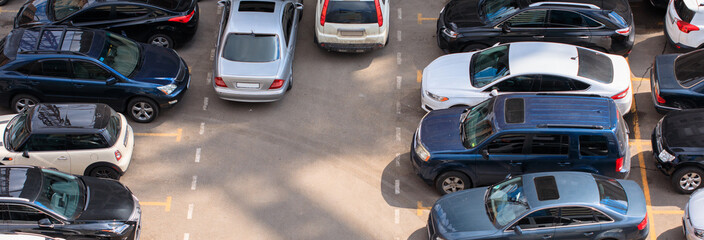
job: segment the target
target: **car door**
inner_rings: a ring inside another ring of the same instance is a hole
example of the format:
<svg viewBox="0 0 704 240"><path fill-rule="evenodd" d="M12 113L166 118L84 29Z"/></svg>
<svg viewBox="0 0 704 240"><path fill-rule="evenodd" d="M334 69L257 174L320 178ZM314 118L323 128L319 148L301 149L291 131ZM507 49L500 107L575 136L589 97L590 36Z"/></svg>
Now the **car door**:
<svg viewBox="0 0 704 240"><path fill-rule="evenodd" d="M91 8L84 10L66 20L68 23L74 25L72 26L85 27L103 29L111 25L112 6L96 6Z"/></svg>
<svg viewBox="0 0 704 240"><path fill-rule="evenodd" d="M93 163L101 161L106 162L114 162L115 157L113 152L108 149L108 143L101 134L79 134L75 135L68 135L68 144L67 151L72 160L71 165L72 169L71 172L83 174L87 167Z"/></svg>
<svg viewBox="0 0 704 240"><path fill-rule="evenodd" d="M503 79L492 85L485 88L484 91L487 95L489 97L488 93L495 89L499 92L502 93L531 92L535 91L540 82L540 75L517 75L519 76L514 76Z"/></svg>
<svg viewBox="0 0 704 240"><path fill-rule="evenodd" d="M529 173L551 171L558 171L569 170L573 161L569 161L569 135L563 134L532 134L527 141L528 149L524 162L524 173Z"/></svg>
<svg viewBox="0 0 704 240"><path fill-rule="evenodd" d="M536 88L536 92L567 92L572 91L576 89L573 85L573 80L565 77L552 75L541 75L540 80L535 86Z"/></svg>
<svg viewBox="0 0 704 240"><path fill-rule="evenodd" d="M105 28L107 30L120 34L133 39L142 40L142 36L153 32L154 28L153 24L154 24L156 15L152 14L152 9L140 5L132 4L122 4L114 6L111 18L111 24Z"/></svg>
<svg viewBox="0 0 704 240"><path fill-rule="evenodd" d="M547 209L537 210L523 217L503 232L503 239L512 240L535 240L552 239L555 232L555 226L559 219L559 208L549 208Z"/></svg>
<svg viewBox="0 0 704 240"><path fill-rule="evenodd" d="M506 134L494 138L488 142L484 148L480 147L482 156L475 161L475 168L480 182L476 185L484 185L493 184L506 178L509 174L514 175L521 175L523 170L522 166L524 158L524 145L526 138L526 134Z"/></svg>
<svg viewBox="0 0 704 240"><path fill-rule="evenodd" d="M119 106L125 97L129 96L118 77L115 76L112 72L95 63L90 61L73 59L71 62L73 74L73 84L75 96L77 102L105 103L111 106Z"/></svg>
<svg viewBox="0 0 704 240"><path fill-rule="evenodd" d="M547 10L537 9L535 10L529 10L516 14L496 27L502 29L502 33L498 38L499 42L504 43L508 42L531 41L544 41L545 22L547 17Z"/></svg>
<svg viewBox="0 0 704 240"><path fill-rule="evenodd" d="M13 161L3 161L4 164L11 165L31 165L51 168L55 168L61 171L70 172L71 168L70 163L70 157L67 151L67 142L66 135L60 134L31 134L23 146L21 146L22 152L16 152L13 157ZM54 122L56 125L65 124L61 122L64 119L49 119L39 117L43 121ZM28 157L23 156L23 150L27 152Z"/></svg>
<svg viewBox="0 0 704 240"><path fill-rule="evenodd" d="M46 59L35 62L31 67L30 72L26 79L29 85L43 95L41 101L50 102L71 102L75 100L72 84L71 74L68 60L64 59Z"/></svg>
<svg viewBox="0 0 704 240"><path fill-rule="evenodd" d="M574 11L560 10L550 10L545 32L545 41L563 43L587 47L590 47L592 38L588 27L587 26L587 21L583 15Z"/></svg>
<svg viewBox="0 0 704 240"><path fill-rule="evenodd" d="M593 209L588 207L582 207L576 206L574 207L562 207L560 210L560 220L555 231L555 239L587 240L595 239L601 231L601 227Z"/></svg>
<svg viewBox="0 0 704 240"><path fill-rule="evenodd" d="M14 232L31 233L40 234L53 237L67 237L72 234L62 231L63 223L44 211L28 205L11 203L6 205L9 219L7 222L7 226L10 231ZM50 223L54 225L54 227L43 227L39 226L39 220L43 219L48 219ZM39 198L49 198L52 196L39 196ZM62 203L55 203L58 205Z"/></svg>

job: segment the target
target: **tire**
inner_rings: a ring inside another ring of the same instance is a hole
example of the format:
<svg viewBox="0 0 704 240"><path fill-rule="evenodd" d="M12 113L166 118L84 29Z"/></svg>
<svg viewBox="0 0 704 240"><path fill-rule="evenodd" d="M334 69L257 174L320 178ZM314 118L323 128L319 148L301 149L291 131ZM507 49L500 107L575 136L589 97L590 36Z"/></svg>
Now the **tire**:
<svg viewBox="0 0 704 240"><path fill-rule="evenodd" d="M148 123L153 121L158 116L159 112L159 106L153 101L149 99L141 97L137 97L139 98L132 99L128 104L126 111L127 115L136 122L141 123Z"/></svg>
<svg viewBox="0 0 704 240"><path fill-rule="evenodd" d="M286 90L286 91L290 91L292 88L293 78L292 76L289 82L289 84Z"/></svg>
<svg viewBox="0 0 704 240"><path fill-rule="evenodd" d="M702 178L704 178L704 172L701 168L695 167L689 167L681 168L675 171L672 176L671 182L676 191L680 193L686 194L690 194L702 186Z"/></svg>
<svg viewBox="0 0 704 240"><path fill-rule="evenodd" d="M95 177L101 178L105 178L119 180L120 176L119 172L116 170L110 167L104 166L100 166L93 168L90 173L90 176Z"/></svg>
<svg viewBox="0 0 704 240"><path fill-rule="evenodd" d="M39 99L31 95L25 94L19 94L14 97L13 98L11 102L11 107L14 112L18 113L22 111L26 110L34 106L39 103Z"/></svg>
<svg viewBox="0 0 704 240"><path fill-rule="evenodd" d="M173 48L175 43L171 37L165 34L161 33L157 33L148 38L147 43L152 45L159 46L167 48Z"/></svg>
<svg viewBox="0 0 704 240"><path fill-rule="evenodd" d="M442 174L436 178L435 183L436 190L442 195L471 188L472 184L470 179L464 174L456 171L450 171Z"/></svg>
<svg viewBox="0 0 704 240"><path fill-rule="evenodd" d="M480 50L485 48L488 47L482 44L467 44L469 45L465 45L462 49L462 52L470 52Z"/></svg>

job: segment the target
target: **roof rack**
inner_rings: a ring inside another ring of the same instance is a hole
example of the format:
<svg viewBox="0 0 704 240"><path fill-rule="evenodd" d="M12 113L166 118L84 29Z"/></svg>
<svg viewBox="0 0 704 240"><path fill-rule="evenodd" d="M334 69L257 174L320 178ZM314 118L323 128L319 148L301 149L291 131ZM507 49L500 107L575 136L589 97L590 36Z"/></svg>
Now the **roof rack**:
<svg viewBox="0 0 704 240"><path fill-rule="evenodd" d="M540 128L575 128L594 129L604 129L604 127L603 126L593 125L588 125L570 124L538 124L537 127Z"/></svg>
<svg viewBox="0 0 704 240"><path fill-rule="evenodd" d="M606 98L602 96L597 94L587 94L569 93L549 93L541 92L543 93L537 93L536 95L556 96L570 96L589 97L593 97Z"/></svg>
<svg viewBox="0 0 704 240"><path fill-rule="evenodd" d="M582 8L599 9L601 8L593 4L578 3L562 2L551 2L547 1L545 2L541 2L533 3L529 5L530 7L543 6L551 5L556 6L579 7Z"/></svg>

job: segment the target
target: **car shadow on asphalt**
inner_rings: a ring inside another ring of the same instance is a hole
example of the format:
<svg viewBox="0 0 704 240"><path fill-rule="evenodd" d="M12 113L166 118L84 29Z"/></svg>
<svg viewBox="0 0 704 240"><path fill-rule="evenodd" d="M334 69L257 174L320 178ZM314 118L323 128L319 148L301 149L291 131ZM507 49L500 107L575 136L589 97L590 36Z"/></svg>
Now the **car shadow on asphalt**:
<svg viewBox="0 0 704 240"><path fill-rule="evenodd" d="M657 240L670 240L681 239L685 239L685 237L683 233L683 230L681 226L679 226L668 230L657 236ZM653 233L651 229L651 234Z"/></svg>
<svg viewBox="0 0 704 240"><path fill-rule="evenodd" d="M384 199L389 205L393 207L418 210L421 215L426 214L432 205L440 196L433 188L420 179L413 171L411 164L409 160L410 154L407 152L398 156L388 163L382 172L381 185L381 192Z"/></svg>

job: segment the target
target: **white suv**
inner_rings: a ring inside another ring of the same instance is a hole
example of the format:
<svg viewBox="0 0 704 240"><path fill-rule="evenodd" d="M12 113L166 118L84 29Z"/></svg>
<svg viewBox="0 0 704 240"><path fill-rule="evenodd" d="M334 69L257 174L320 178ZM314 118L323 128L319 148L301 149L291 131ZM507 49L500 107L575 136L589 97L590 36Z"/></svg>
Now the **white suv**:
<svg viewBox="0 0 704 240"><path fill-rule="evenodd" d="M704 46L704 18L704 0L675 0L668 3L667 13L664 20L665 34L670 42L677 48L699 48Z"/></svg>
<svg viewBox="0 0 704 240"><path fill-rule="evenodd" d="M108 178L119 179L129 166L134 147L134 137L132 129L122 114L116 112L105 104L39 104L34 107L18 114L0 116L0 129L4 129L3 134L3 143L0 149L0 163L6 165L30 165L53 168L73 174Z"/></svg>
<svg viewBox="0 0 704 240"><path fill-rule="evenodd" d="M330 51L349 52L363 52L383 47L388 43L389 24L389 0L317 0L315 30L315 41L320 47Z"/></svg>

